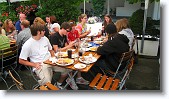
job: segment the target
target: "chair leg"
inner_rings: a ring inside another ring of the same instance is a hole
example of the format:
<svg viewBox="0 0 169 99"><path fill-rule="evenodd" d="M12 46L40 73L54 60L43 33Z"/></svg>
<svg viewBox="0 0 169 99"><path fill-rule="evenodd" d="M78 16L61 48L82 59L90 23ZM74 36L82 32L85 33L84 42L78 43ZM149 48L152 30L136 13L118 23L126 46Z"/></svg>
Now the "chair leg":
<svg viewBox="0 0 169 99"><path fill-rule="evenodd" d="M23 82L20 76L16 70L11 66L12 69L16 74L19 78L20 81Z"/></svg>
<svg viewBox="0 0 169 99"><path fill-rule="evenodd" d="M6 85L7 87L8 90L9 88L9 87L6 81L3 77L0 77L0 79L2 79Z"/></svg>

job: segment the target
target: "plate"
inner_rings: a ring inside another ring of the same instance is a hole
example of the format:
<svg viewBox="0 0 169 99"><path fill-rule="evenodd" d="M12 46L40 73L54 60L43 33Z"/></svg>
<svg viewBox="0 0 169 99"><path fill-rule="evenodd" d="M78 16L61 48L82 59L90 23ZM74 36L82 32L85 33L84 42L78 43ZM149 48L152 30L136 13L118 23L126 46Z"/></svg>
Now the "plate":
<svg viewBox="0 0 169 99"><path fill-rule="evenodd" d="M77 63L79 64L75 64L74 67L74 68L78 69L82 69L86 67L86 65L81 63Z"/></svg>
<svg viewBox="0 0 169 99"><path fill-rule="evenodd" d="M97 48L99 47L90 47L90 51L97 51Z"/></svg>
<svg viewBox="0 0 169 99"><path fill-rule="evenodd" d="M97 61L97 59L95 57L91 56L82 56L84 57L80 57L79 60L81 62L87 64L93 63Z"/></svg>
<svg viewBox="0 0 169 99"><path fill-rule="evenodd" d="M66 66L70 65L74 63L74 60L73 59L65 58L59 58L56 62L57 65L62 66Z"/></svg>
<svg viewBox="0 0 169 99"><path fill-rule="evenodd" d="M67 52L58 52L54 55L58 57L59 57L59 56L63 58L64 57L68 57L68 56Z"/></svg>
<svg viewBox="0 0 169 99"><path fill-rule="evenodd" d="M56 57L52 57L48 60L51 61L52 63L56 63L57 60Z"/></svg>

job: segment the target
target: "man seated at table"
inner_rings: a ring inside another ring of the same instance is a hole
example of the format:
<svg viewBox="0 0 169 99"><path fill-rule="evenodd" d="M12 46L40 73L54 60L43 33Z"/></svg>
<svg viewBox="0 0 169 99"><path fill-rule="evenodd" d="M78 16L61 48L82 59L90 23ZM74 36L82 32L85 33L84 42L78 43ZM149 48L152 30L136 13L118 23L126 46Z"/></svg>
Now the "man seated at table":
<svg viewBox="0 0 169 99"><path fill-rule="evenodd" d="M112 23L107 25L106 29L105 29L108 34L108 39L103 45L103 46L98 47L97 51L96 52L101 55L101 56L97 62L96 62L95 66L92 67L94 68L92 68L96 74L98 73L99 69L96 69L99 67L103 69L103 70L106 69L110 70L114 72L115 72L118 66L121 54L125 52L128 52L130 47L129 47L128 43L129 41L127 37L128 36L126 36L122 34L118 34L117 32L116 25L115 27L114 23ZM122 65L120 69L120 70L124 68L125 65Z"/></svg>
<svg viewBox="0 0 169 99"><path fill-rule="evenodd" d="M23 20L20 25L21 25L21 27L22 31L20 32L19 33L17 39L17 41L18 49L22 49L21 48L26 41L32 36L31 33L29 26L30 24L31 23L27 20Z"/></svg>
<svg viewBox="0 0 169 99"><path fill-rule="evenodd" d="M60 67L48 65L49 64L43 64L43 62L51 57L55 57L54 54L54 50L53 52L52 47L48 39L45 35L45 29L44 25L38 23L36 24L31 25L30 29L31 31L32 37L26 41L22 47L22 49L19 58L19 63L28 66L30 66L34 68L35 72L40 79L38 82L41 85L43 85L48 82L51 82L53 74L53 71L57 72L61 72L61 76L58 82L57 82L58 84L59 82L60 86L67 76L68 70ZM28 62L28 57L31 60L29 61ZM58 87L62 89L62 88L63 87L59 86Z"/></svg>

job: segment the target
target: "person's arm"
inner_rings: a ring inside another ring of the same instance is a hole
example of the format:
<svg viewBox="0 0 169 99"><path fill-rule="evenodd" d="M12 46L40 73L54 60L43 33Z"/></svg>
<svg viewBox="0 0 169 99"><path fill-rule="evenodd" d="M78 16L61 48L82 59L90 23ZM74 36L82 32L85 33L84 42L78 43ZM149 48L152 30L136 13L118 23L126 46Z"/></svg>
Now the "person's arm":
<svg viewBox="0 0 169 99"><path fill-rule="evenodd" d="M63 51L68 49L74 46L75 42L76 41L73 41L68 44L70 45L66 44L65 43L65 47L59 49L58 46L59 45L53 45L53 48L56 53L58 50Z"/></svg>
<svg viewBox="0 0 169 99"><path fill-rule="evenodd" d="M53 50L49 50L49 51L51 55L51 57L55 57L54 51Z"/></svg>
<svg viewBox="0 0 169 99"><path fill-rule="evenodd" d="M82 38L87 36L91 31L89 31L91 30L87 31L84 33L79 33L80 36L78 37Z"/></svg>
<svg viewBox="0 0 169 99"><path fill-rule="evenodd" d="M37 70L41 68L41 63L39 62L36 63L30 62L27 60L26 60L19 58L19 63L25 65L26 66L30 66L36 68Z"/></svg>

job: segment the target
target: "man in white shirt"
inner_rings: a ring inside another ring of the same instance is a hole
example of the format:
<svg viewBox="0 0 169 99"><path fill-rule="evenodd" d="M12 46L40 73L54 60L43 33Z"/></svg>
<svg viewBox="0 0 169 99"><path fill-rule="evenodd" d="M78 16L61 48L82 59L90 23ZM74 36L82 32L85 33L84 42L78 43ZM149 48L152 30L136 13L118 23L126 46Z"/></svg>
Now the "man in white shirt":
<svg viewBox="0 0 169 99"><path fill-rule="evenodd" d="M61 83L65 80L66 77L68 72L69 72L68 70L60 67L48 65L47 64L43 64L43 62L51 57L55 57L54 54L54 50L53 52L52 47L47 37L44 36L45 32L45 29L43 25L39 24L33 24L30 28L32 36L32 37L27 40L22 47L22 49L19 58L19 63L24 65L33 67L35 71L35 72L40 79L39 81L38 81L40 85L43 85L48 82L51 82L53 74L53 71L60 72L61 72L61 76L58 82ZM29 61L28 62L28 57L31 60Z"/></svg>

